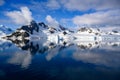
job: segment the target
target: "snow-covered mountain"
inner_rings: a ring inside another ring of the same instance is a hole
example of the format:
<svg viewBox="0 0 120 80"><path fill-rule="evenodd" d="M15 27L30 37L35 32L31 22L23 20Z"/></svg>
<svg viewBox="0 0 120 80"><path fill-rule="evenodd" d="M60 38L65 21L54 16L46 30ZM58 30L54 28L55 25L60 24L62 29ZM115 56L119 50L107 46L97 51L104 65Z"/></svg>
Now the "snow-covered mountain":
<svg viewBox="0 0 120 80"><path fill-rule="evenodd" d="M66 37L62 35L67 35L67 34L69 35L74 32L70 30L66 28L65 28L60 25L56 28L55 28L51 26L49 26L43 23L44 22L38 23L34 22L36 21L30 21L32 22L28 25L22 26L22 27L18 29L14 32L6 37L9 39L15 39L13 40L20 39L18 40L27 39L40 39L44 37L45 38L49 39L50 40L54 40L50 38L52 37L50 36L54 37L55 40L57 38L62 39Z"/></svg>
<svg viewBox="0 0 120 80"><path fill-rule="evenodd" d="M118 31L110 31L112 32L108 32L105 34L112 35L120 35L120 32Z"/></svg>
<svg viewBox="0 0 120 80"><path fill-rule="evenodd" d="M3 25L0 25L0 38L5 36L13 32L13 30L12 29L7 27Z"/></svg>
<svg viewBox="0 0 120 80"><path fill-rule="evenodd" d="M22 26L16 30L16 31L12 33L7 35L6 38L6 39L10 40L14 43L19 47L24 50L30 50L30 53L45 53L46 51L50 51L51 49L55 50L54 49L60 50L58 49L63 49L72 45L78 46L81 49L88 49L97 48L101 46L100 43L103 42L108 42L112 43L113 42L111 41L118 42L117 44L117 46L120 41L120 33L115 31L111 32L109 32L113 34L106 33L108 32L103 32L99 29L92 28L88 27L84 27L80 28L77 30L75 31L74 29L73 31L63 27L63 26L60 25L56 27L51 26L47 25L44 23L43 22L37 23L35 21L31 21L29 25L26 25ZM114 44L110 44L112 45ZM59 47L56 47L57 46Z"/></svg>
<svg viewBox="0 0 120 80"><path fill-rule="evenodd" d="M118 38L116 39L119 39L120 32L115 31L111 32L103 32L99 29L91 28L87 27L79 28L79 29L75 31L73 30L74 31L67 29L69 28L64 28L63 26L59 25L56 27L47 25L44 23L43 22L37 23L33 20L34 21L31 21L29 25L25 25L20 28L19 28L14 32L12 34L8 35L7 36L6 38L11 40L13 41L17 41L15 40L21 41L26 39L33 40L39 39L43 39L43 38L51 42L53 42L58 43L62 41L64 44L64 42L67 43L65 42L69 43L73 42L88 41L100 41L105 40L111 38L115 38L113 37L117 35ZM107 34L107 38L106 36Z"/></svg>
<svg viewBox="0 0 120 80"><path fill-rule="evenodd" d="M77 33L84 35L101 35L101 33L100 29L95 29L87 27L83 27L83 28L78 29Z"/></svg>
<svg viewBox="0 0 120 80"><path fill-rule="evenodd" d="M3 25L0 25L0 31L6 34L9 34L13 32L13 30L12 29L7 27Z"/></svg>

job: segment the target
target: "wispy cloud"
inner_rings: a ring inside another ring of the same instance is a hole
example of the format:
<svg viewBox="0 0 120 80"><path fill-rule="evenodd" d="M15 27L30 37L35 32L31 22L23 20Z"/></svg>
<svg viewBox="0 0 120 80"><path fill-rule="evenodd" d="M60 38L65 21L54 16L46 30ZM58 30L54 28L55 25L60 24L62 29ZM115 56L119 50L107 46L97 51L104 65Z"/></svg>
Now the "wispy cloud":
<svg viewBox="0 0 120 80"><path fill-rule="evenodd" d="M83 24L90 25L113 25L120 24L119 22L120 20L120 13L119 15L120 11L120 10L111 10L109 11L101 11L89 14L80 15L79 17L79 15L74 17L73 19L73 23L77 25L85 25Z"/></svg>
<svg viewBox="0 0 120 80"><path fill-rule="evenodd" d="M25 24L29 24L30 22L33 18L32 19L32 14L28 7L22 7L21 6L20 11L14 11L6 12L6 16L10 17L10 19L14 22L16 23L14 24L20 24L24 25Z"/></svg>
<svg viewBox="0 0 120 80"><path fill-rule="evenodd" d="M1 6L6 2L4 0L0 0L0 6Z"/></svg>
<svg viewBox="0 0 120 80"><path fill-rule="evenodd" d="M120 8L120 7L119 3L120 5L120 0L61 0L62 5L67 9L70 10L72 10L85 11L90 9L99 10L111 9Z"/></svg>
<svg viewBox="0 0 120 80"><path fill-rule="evenodd" d="M56 0L49 0L46 4L47 7L51 9L55 9L53 10L58 9L61 7L59 2Z"/></svg>
<svg viewBox="0 0 120 80"><path fill-rule="evenodd" d="M116 9L116 8L119 9L120 7L119 3L120 5L120 3L120 0L48 0L44 2L31 1L35 3L39 3L39 4L34 6L38 6L40 4L42 4L42 6L50 10L54 10L62 8L66 9L70 11L86 11L91 9L96 10L101 10Z"/></svg>

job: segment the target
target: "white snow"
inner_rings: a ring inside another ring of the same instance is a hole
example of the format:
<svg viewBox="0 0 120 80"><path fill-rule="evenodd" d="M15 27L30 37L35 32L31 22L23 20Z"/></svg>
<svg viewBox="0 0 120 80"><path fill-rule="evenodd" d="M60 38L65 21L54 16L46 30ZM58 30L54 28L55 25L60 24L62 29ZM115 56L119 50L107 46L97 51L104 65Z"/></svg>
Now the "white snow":
<svg viewBox="0 0 120 80"><path fill-rule="evenodd" d="M89 42L93 41L91 42L97 41L98 42L106 40L104 39L109 39L110 38L112 40L116 37L115 34L113 36L115 37L111 37L111 35L107 34L104 32L102 32L97 29L89 28L85 28L84 32L83 30L82 32L81 29L75 33L69 32L68 30L62 31L58 31L56 28L55 32L53 28L45 29L44 28L41 30L39 30L39 32L34 31L33 35L30 36L30 39L34 40L32 39L43 39L41 38L45 37L47 41L52 42L57 44L58 43L63 42L61 43L66 42L68 43L69 41L70 43L73 42L77 42L84 41L86 42L89 41L87 42L91 41ZM53 30L54 32L55 33L50 33L50 30ZM117 39L120 40L120 37L119 39L120 36L118 36L117 36ZM63 34L63 32L65 32L68 34ZM118 35L119 33L116 34ZM104 36L107 35L109 36Z"/></svg>

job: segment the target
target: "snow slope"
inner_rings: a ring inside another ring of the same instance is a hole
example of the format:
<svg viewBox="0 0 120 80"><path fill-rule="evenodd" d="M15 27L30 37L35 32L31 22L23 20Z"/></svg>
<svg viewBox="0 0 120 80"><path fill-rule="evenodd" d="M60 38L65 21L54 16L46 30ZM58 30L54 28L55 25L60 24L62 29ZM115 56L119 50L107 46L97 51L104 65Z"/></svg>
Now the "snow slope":
<svg viewBox="0 0 120 80"><path fill-rule="evenodd" d="M14 32L6 37L8 38L6 39L15 40L13 41L18 40L22 40L26 39L33 40L39 40L44 38L45 39L51 42L57 42L55 43L64 42L71 42L69 43L73 42L86 41L100 41L105 40L106 37L104 36L107 35L107 38L114 38L114 36L119 35L116 37L119 37L120 33L120 32L115 31L109 32L103 32L99 30L101 29L97 29L88 27L79 28L78 30L74 31L72 31L68 29L63 27L64 26L59 25L56 27L51 26L47 25L44 23L43 22L37 23L35 21L31 21L29 25L25 25L20 28L19 28Z"/></svg>
<svg viewBox="0 0 120 80"><path fill-rule="evenodd" d="M13 32L13 30L3 25L0 25L0 40L3 36L4 37L9 34Z"/></svg>

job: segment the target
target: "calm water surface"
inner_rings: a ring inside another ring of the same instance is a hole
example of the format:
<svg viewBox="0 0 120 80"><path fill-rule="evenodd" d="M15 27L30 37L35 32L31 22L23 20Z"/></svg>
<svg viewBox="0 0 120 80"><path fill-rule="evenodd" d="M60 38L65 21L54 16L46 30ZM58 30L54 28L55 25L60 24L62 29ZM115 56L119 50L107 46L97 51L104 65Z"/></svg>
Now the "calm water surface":
<svg viewBox="0 0 120 80"><path fill-rule="evenodd" d="M12 42L7 41L5 42L1 42L0 45L0 80L120 80L120 43L118 42L83 42L76 44L62 43L64 44L58 44L47 42L43 41L30 41L18 42L20 41Z"/></svg>

